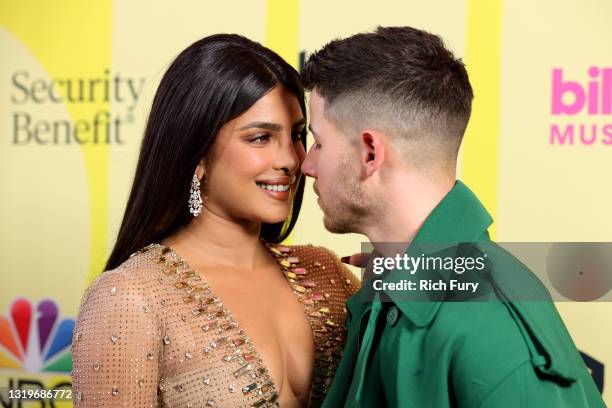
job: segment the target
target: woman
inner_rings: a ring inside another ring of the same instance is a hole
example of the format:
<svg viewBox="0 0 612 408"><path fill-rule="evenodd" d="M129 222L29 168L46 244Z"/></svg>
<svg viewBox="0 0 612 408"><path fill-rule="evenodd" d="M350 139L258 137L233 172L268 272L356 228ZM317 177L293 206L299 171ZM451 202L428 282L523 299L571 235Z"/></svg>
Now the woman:
<svg viewBox="0 0 612 408"><path fill-rule="evenodd" d="M290 233L299 213L305 181L298 170L305 155L305 100L297 72L275 53L239 35L214 35L196 42L181 53L166 72L155 95L128 203L117 241L105 269L84 294L73 339L73 382L75 406L115 406L230 407L303 406L320 404L335 371L344 341L344 301L357 289L357 280L325 249L308 246L278 246Z"/></svg>

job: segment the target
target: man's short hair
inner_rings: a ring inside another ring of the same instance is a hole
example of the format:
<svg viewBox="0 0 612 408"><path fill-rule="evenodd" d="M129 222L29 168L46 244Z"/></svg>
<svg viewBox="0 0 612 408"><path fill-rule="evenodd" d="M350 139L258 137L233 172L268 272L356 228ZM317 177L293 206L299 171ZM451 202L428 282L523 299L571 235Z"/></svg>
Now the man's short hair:
<svg viewBox="0 0 612 408"><path fill-rule="evenodd" d="M409 143L425 140L429 150L443 151L445 158L455 159L470 116L473 93L464 64L447 49L439 36L411 27L378 27L375 32L358 34L347 38L332 41L310 56L302 71L303 82L307 90L315 89L325 100L325 116L346 133L356 133L368 128L383 130Z"/></svg>

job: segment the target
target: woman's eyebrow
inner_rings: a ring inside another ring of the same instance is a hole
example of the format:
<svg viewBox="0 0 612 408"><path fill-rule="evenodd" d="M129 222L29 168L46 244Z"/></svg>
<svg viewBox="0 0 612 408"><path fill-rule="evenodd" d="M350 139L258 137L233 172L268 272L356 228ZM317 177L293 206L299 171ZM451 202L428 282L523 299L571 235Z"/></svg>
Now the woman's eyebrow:
<svg viewBox="0 0 612 408"><path fill-rule="evenodd" d="M252 128L256 128L265 129L271 131L279 131L283 128L280 124L269 122L259 121L255 121L257 122L252 122L245 125L239 128L240 131ZM306 121L305 118L301 118L292 125L293 129L304 125Z"/></svg>
<svg viewBox="0 0 612 408"><path fill-rule="evenodd" d="M251 128L259 128L268 130L273 131L280 131L282 128L282 126L278 124L269 122L265 122L257 121L258 122L253 122L249 123L238 129L239 130L245 130Z"/></svg>
<svg viewBox="0 0 612 408"><path fill-rule="evenodd" d="M305 118L301 118L292 125L292 128L297 128L305 125L306 121L306 119Z"/></svg>

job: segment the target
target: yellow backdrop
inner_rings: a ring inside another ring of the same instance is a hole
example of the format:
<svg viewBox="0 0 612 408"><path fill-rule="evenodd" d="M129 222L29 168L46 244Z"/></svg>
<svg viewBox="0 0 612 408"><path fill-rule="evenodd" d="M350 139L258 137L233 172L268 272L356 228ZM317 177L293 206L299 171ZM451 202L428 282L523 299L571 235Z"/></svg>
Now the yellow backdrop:
<svg viewBox="0 0 612 408"><path fill-rule="evenodd" d="M46 388L68 387L70 363L69 342L82 291L101 270L115 238L129 189L146 118L157 84L172 58L193 41L216 32L240 33L273 48L297 68L301 55L307 55L330 40L383 25L410 25L440 34L455 53L466 61L475 90L474 112L460 157L460 177L477 192L496 219L494 234L499 241L612 241L612 218L607 215L612 192L607 169L612 141L612 50L608 45L612 30L607 17L612 15L612 3L602 0L575 1L563 0L512 0L416 1L230 0L218 2L196 0L175 2L154 1L4 0L0 6L0 254L3 283L0 287L0 391L0 397L6 399L5 390L31 382ZM612 320L609 303L564 303L557 304L579 349L606 367L612 362ZM323 230L321 214L308 183L302 215L291 238L292 242L323 244L342 256L359 250L362 236L335 236ZM606 377L603 395L612 402L611 381ZM18 406L3 399L2 406Z"/></svg>

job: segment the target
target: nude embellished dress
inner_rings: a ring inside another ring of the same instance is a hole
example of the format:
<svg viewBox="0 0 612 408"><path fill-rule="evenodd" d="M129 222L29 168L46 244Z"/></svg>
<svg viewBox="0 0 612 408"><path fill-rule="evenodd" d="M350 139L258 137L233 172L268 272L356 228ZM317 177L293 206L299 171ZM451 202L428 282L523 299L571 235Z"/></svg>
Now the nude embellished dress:
<svg viewBox="0 0 612 408"><path fill-rule="evenodd" d="M240 324L208 285L204 276L189 266L172 248L155 243L140 249L117 268L103 273L93 282L83 296L72 342L73 366L73 394L75 407L274 407L279 405L277 390L261 357ZM328 389L341 356L345 338L345 302L358 288L359 282L330 251L320 247L306 246L286 246L266 244L286 278L309 321L315 343L315 363L310 402L312 406L320 405Z"/></svg>

